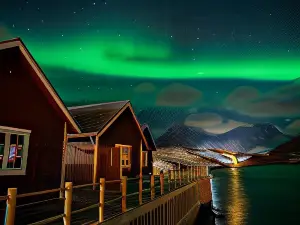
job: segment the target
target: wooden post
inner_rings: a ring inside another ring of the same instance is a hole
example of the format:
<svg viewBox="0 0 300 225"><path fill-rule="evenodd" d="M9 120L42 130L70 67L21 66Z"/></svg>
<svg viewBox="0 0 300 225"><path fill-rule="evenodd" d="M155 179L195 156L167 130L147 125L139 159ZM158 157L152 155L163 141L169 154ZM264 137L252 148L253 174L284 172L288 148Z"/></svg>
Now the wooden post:
<svg viewBox="0 0 300 225"><path fill-rule="evenodd" d="M169 192L171 189L171 170L168 170L168 178Z"/></svg>
<svg viewBox="0 0 300 225"><path fill-rule="evenodd" d="M64 220L64 225L70 225L71 223L71 218L72 196L72 191L73 187L72 182L66 182L65 185L65 193L64 210L64 215L65 213Z"/></svg>
<svg viewBox="0 0 300 225"><path fill-rule="evenodd" d="M155 197L155 184L154 175L151 175L150 180L151 195L151 199L152 201Z"/></svg>
<svg viewBox="0 0 300 225"><path fill-rule="evenodd" d="M179 169L178 167L179 171L178 169L179 183L180 187L182 184L182 179L181 175L182 177L181 170L181 166L179 162Z"/></svg>
<svg viewBox="0 0 300 225"><path fill-rule="evenodd" d="M185 171L186 170L182 169L182 173L183 181L184 185L186 183L185 176Z"/></svg>
<svg viewBox="0 0 300 225"><path fill-rule="evenodd" d="M187 167L187 168L188 182L190 182L190 166Z"/></svg>
<svg viewBox="0 0 300 225"><path fill-rule="evenodd" d="M8 196L7 202L6 205L6 211L5 220L4 224L7 225L14 225L15 217L16 204L17 188L8 188L7 196Z"/></svg>
<svg viewBox="0 0 300 225"><path fill-rule="evenodd" d="M177 171L175 167L174 174L174 179L175 189L177 186Z"/></svg>
<svg viewBox="0 0 300 225"><path fill-rule="evenodd" d="M100 186L99 203L99 221L100 223L104 221L104 204L105 188L105 178L100 178L100 183L99 181Z"/></svg>
<svg viewBox="0 0 300 225"><path fill-rule="evenodd" d="M143 177L142 173L143 174L142 170L143 168L143 140L141 140L140 143L140 166L139 181L139 203L141 206L142 202L142 196L143 184L143 180L142 175Z"/></svg>
<svg viewBox="0 0 300 225"><path fill-rule="evenodd" d="M122 178L122 213L126 212L127 209L125 208L127 207L126 204L127 187L127 178L126 176Z"/></svg>
<svg viewBox="0 0 300 225"><path fill-rule="evenodd" d="M97 134L96 139L94 151L94 161L93 176L93 190L97 189L96 188L97 176L98 163L98 159L99 143L99 138Z"/></svg>
<svg viewBox="0 0 300 225"><path fill-rule="evenodd" d="M144 176L140 175L139 180L139 203L141 206L142 202L142 198L143 184L143 177Z"/></svg>
<svg viewBox="0 0 300 225"><path fill-rule="evenodd" d="M67 125L65 121L64 126L64 137L62 153L62 161L61 176L61 180L60 189L61 187L60 194L60 198L64 198L64 191L65 175L65 165L67 150L68 137L67 134Z"/></svg>
<svg viewBox="0 0 300 225"><path fill-rule="evenodd" d="M164 174L162 173L160 173L160 183L161 195L165 194L164 193Z"/></svg>

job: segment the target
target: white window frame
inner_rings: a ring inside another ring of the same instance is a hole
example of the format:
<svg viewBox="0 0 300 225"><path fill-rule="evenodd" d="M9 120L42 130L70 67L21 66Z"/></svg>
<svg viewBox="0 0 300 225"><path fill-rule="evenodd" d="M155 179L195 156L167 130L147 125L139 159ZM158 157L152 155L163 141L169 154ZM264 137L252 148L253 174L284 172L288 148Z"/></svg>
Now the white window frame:
<svg viewBox="0 0 300 225"><path fill-rule="evenodd" d="M5 139L4 152L2 164L2 168L0 168L0 176L5 176L22 175L26 175L27 161L28 156L29 142L31 131L29 130L22 129L10 127L2 126L0 126L0 133L5 133ZM9 155L10 137L12 134L21 135L25 136L24 137L24 141L23 146L22 159L21 168L7 168L7 164Z"/></svg>

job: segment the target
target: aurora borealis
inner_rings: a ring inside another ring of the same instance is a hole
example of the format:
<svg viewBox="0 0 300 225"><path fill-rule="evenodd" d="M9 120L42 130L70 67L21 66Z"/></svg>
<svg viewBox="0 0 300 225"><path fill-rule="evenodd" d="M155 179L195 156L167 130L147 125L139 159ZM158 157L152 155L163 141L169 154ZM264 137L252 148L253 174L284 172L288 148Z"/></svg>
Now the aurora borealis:
<svg viewBox="0 0 300 225"><path fill-rule="evenodd" d="M129 99L138 113L144 110L151 110L141 120L150 124L153 130L159 135L171 124L158 123L161 112L167 112L173 123L178 122L198 127L212 133L223 133L240 126L266 122L274 124L284 131L296 135L300 130L300 103L300 83L297 79L300 75L300 20L296 11L297 6L290 1L220 1L201 2L195 1L146 0L142 1L101 0L85 1L56 0L44 2L36 0L10 0L0 6L0 41L20 36L34 57L67 104L82 104ZM199 121L190 121L191 115Z"/></svg>

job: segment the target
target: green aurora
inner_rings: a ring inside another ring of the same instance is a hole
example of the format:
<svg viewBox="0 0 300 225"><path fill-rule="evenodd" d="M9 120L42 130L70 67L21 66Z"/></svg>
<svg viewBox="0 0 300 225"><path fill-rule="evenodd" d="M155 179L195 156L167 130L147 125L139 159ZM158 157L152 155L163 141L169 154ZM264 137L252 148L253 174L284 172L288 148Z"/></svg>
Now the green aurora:
<svg viewBox="0 0 300 225"><path fill-rule="evenodd" d="M116 37L116 35L105 35L83 40L77 39L65 39L59 42L54 41L41 45L34 41L25 41L33 55L42 66L53 68L62 68L75 71L89 73L95 75L107 75L132 78L176 79L189 79L193 78L208 79L240 79L263 80L292 80L298 78L300 74L300 67L299 58L273 58L269 57L264 59L256 58L242 58L238 59L224 56L212 58L207 57L203 54L202 60L195 61L183 59L176 55L176 50L173 45L162 43L158 44L148 39L133 36L121 37Z"/></svg>

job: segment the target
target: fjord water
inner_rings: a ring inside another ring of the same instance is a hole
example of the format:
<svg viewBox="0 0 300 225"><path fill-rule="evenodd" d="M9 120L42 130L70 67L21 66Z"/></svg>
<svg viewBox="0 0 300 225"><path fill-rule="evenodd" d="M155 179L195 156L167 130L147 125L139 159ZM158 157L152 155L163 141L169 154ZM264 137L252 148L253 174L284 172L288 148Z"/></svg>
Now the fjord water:
<svg viewBox="0 0 300 225"><path fill-rule="evenodd" d="M226 214L224 218L215 218L215 225L277 225L300 224L300 165L269 165L263 166L247 167L235 169L219 169L210 171L214 178L212 180L213 206Z"/></svg>

